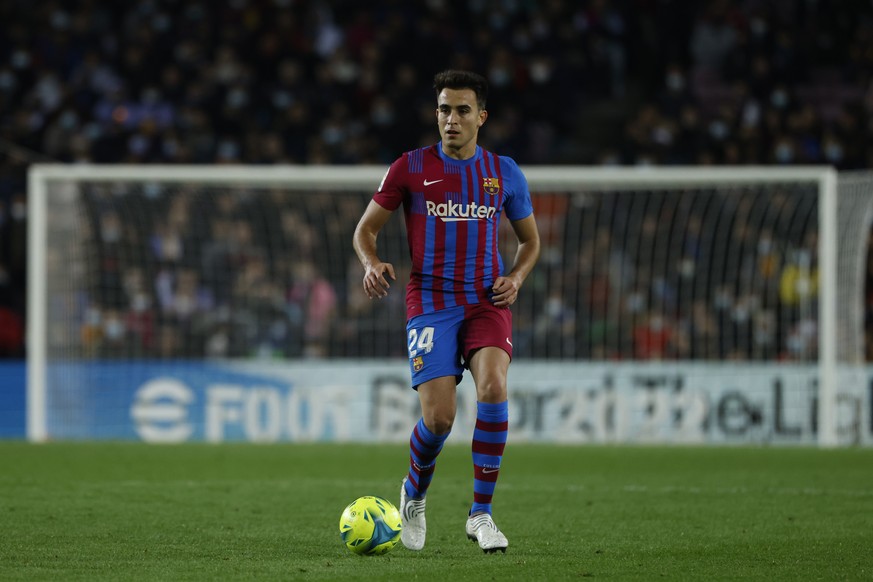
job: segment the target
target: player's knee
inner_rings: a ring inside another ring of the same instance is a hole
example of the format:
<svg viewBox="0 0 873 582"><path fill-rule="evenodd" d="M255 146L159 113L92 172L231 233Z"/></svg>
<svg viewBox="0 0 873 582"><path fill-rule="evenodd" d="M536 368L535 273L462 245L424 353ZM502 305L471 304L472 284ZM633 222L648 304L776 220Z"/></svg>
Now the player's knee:
<svg viewBox="0 0 873 582"><path fill-rule="evenodd" d="M438 436L444 435L451 431L454 420L454 415L447 412L434 412L426 417L425 418L425 426L434 434Z"/></svg>
<svg viewBox="0 0 873 582"><path fill-rule="evenodd" d="M477 397L479 402L495 403L504 402L507 398L507 391L506 384L500 379L495 377L493 378L484 378L477 386Z"/></svg>

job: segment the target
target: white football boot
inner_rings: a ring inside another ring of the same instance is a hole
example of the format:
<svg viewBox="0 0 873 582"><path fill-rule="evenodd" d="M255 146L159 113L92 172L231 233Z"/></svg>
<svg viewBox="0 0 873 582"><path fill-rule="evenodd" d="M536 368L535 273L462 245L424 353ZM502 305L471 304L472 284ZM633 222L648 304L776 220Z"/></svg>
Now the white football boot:
<svg viewBox="0 0 873 582"><path fill-rule="evenodd" d="M499 550L505 554L508 545L508 541L504 534L499 530L493 520L491 515L486 513L480 513L469 517L466 523L466 534L469 539L477 542L482 550L487 553L493 553Z"/></svg>
<svg viewBox="0 0 873 582"><path fill-rule="evenodd" d="M405 477L401 486L400 509L402 523L401 536L401 540L404 546L408 549L417 551L424 548L426 536L425 503L425 499L414 499L407 496L405 489L405 485L407 478Z"/></svg>

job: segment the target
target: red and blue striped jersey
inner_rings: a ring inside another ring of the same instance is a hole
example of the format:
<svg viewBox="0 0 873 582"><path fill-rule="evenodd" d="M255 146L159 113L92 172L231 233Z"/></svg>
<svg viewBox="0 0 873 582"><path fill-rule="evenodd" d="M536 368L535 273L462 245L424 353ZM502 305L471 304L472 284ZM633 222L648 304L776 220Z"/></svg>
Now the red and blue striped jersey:
<svg viewBox="0 0 873 582"><path fill-rule="evenodd" d="M408 318L450 307L488 302L494 280L503 273L503 262L498 249L498 230L502 212L512 221L523 219L532 214L533 210L526 178L512 158L494 154L477 146L475 156L466 160L456 160L443 154L441 143L407 152L391 165L372 199L391 212L403 205L412 264L406 297Z"/></svg>

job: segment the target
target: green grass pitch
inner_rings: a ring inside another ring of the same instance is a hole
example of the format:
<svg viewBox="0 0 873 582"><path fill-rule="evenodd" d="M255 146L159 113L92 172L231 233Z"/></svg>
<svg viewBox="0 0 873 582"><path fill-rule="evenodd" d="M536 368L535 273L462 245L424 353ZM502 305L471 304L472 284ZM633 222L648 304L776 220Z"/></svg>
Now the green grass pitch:
<svg viewBox="0 0 873 582"><path fill-rule="evenodd" d="M29 445L21 442L0 442L0 580L442 580L675 580L873 580L873 449L846 449L697 447L588 447L509 444L494 504L495 519L511 541L507 554L485 554L463 534L472 476L469 447L452 444L443 451L428 499L428 541L423 552L410 552L400 546L382 557L360 557L346 550L337 532L341 510L357 496L374 493L396 503L409 452L403 445L195 445L157 446L118 443Z"/></svg>

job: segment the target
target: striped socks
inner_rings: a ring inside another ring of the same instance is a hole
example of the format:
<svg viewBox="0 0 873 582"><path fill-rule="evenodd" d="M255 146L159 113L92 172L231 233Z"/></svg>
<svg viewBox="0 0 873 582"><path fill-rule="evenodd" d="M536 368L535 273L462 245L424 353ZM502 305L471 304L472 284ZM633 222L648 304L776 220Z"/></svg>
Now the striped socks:
<svg viewBox="0 0 873 582"><path fill-rule="evenodd" d="M477 402L477 417L472 444L472 455L474 467L474 500L470 514L482 513L491 513L491 503L507 438L508 424L508 401L500 403Z"/></svg>
<svg viewBox="0 0 873 582"><path fill-rule="evenodd" d="M407 480L405 484L406 495L412 498L419 499L424 497L432 479L435 468L436 459L441 450L446 439L450 433L442 435L435 435L426 427L422 417L415 426L410 437L410 465Z"/></svg>

